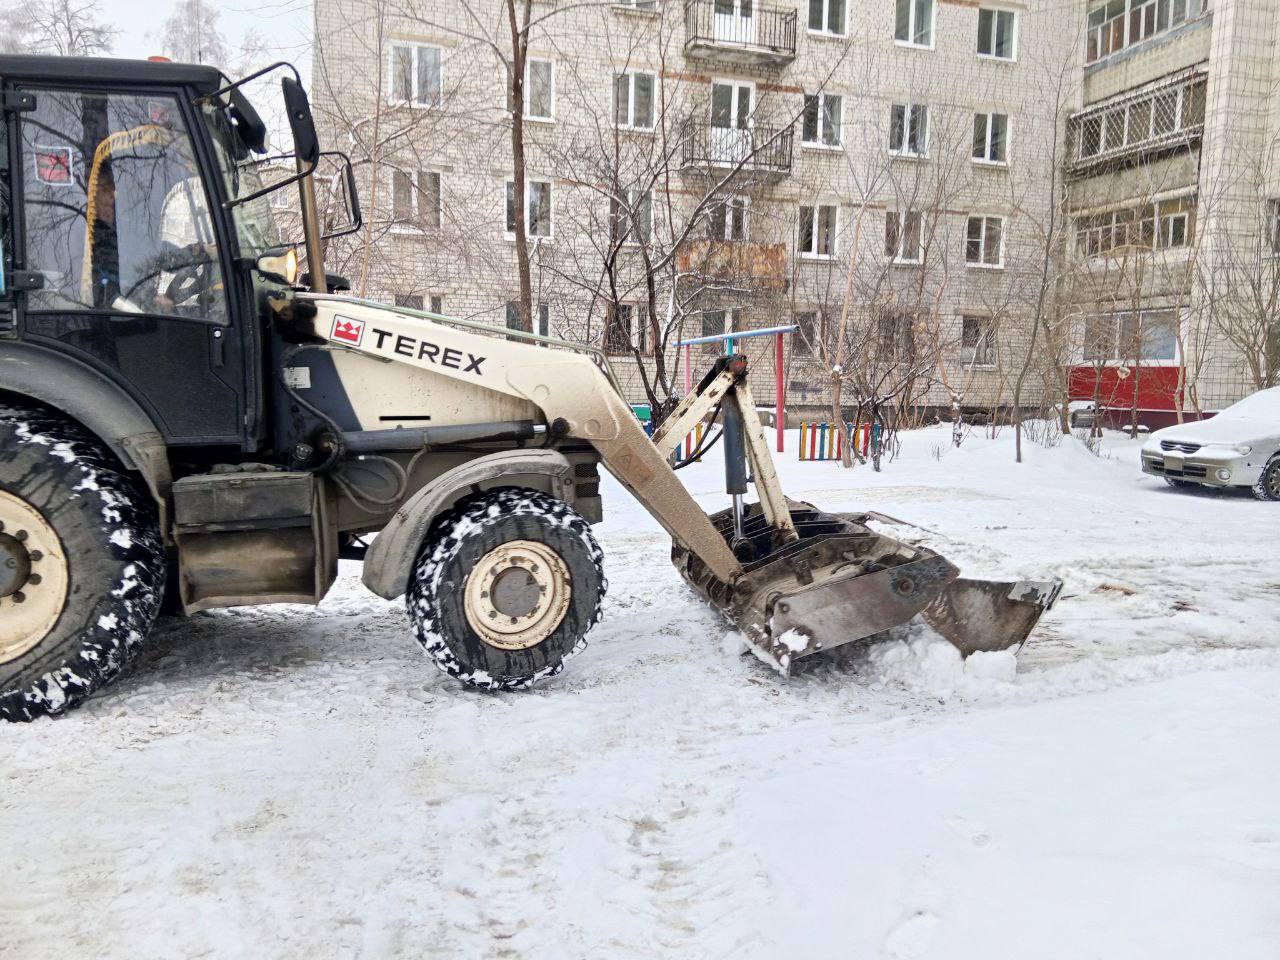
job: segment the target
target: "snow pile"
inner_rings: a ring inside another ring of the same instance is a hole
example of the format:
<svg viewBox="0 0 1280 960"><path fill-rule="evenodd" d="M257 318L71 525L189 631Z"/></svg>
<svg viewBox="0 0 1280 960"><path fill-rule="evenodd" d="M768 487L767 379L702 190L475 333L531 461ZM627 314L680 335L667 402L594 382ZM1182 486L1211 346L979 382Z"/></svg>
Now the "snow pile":
<svg viewBox="0 0 1280 960"><path fill-rule="evenodd" d="M873 643L868 649L866 656L866 674L873 687L894 687L935 698L946 699L956 694L978 696L1015 679L1017 664L1013 651L980 652L964 658L955 646L926 627L911 625L904 636Z"/></svg>

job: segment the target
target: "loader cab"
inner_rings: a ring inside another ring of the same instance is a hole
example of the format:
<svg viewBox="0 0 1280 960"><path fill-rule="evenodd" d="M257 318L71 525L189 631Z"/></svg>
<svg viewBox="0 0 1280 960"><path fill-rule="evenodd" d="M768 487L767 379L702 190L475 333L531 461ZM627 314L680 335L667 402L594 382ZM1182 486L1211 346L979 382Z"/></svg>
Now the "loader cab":
<svg viewBox="0 0 1280 960"><path fill-rule="evenodd" d="M264 304L294 283L270 201L256 167L266 155L266 127L243 94L215 68L162 62L0 55L0 247L4 259L0 287L0 353L74 366L89 381L124 394L145 412L169 448L197 448L212 456L258 451L269 444ZM314 165L318 148L307 102L295 78L288 120ZM311 191L301 163L298 174L277 187L285 191L298 181Z"/></svg>

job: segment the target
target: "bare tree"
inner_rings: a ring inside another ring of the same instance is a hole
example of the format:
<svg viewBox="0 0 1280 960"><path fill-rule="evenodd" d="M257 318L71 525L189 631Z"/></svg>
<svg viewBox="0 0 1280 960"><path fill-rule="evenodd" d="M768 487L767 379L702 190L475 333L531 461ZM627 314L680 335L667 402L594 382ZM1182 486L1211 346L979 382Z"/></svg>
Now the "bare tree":
<svg viewBox="0 0 1280 960"><path fill-rule="evenodd" d="M200 63L224 67L232 61L232 53L218 25L219 9L209 0L178 0L173 11L160 27L159 40L165 55L181 62Z"/></svg>
<svg viewBox="0 0 1280 960"><path fill-rule="evenodd" d="M0 50L12 53L49 53L64 56L99 56L110 53L118 31L99 20L100 6L98 0L52 0L43 4L25 3L5 9L0 16L4 29L0 37Z"/></svg>

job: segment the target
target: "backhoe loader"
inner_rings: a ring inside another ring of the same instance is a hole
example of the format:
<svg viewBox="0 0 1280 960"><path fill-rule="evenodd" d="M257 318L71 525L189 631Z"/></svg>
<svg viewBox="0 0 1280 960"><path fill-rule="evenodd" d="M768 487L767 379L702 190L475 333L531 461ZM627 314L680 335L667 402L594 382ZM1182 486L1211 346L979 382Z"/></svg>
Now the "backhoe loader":
<svg viewBox="0 0 1280 960"><path fill-rule="evenodd" d="M214 68L159 62L5 56L0 59L0 244L0 716L16 721L64 711L120 674L144 641L166 595L184 613L241 605L319 602L335 580L339 558L363 560L363 582L381 598L405 598L413 632L436 665L468 685L491 690L518 689L560 672L599 618L606 585L602 555L590 527L602 519L601 464L649 510L672 538L674 563L686 581L742 631L759 657L786 674L802 659L921 617L966 652L1020 645L1058 592L1057 582L990 583L965 580L937 553L877 533L863 516L837 516L786 498L780 488L740 356L718 359L651 439L633 414L603 352L589 346L355 298L325 268L325 244L361 225L355 180L345 156L321 152L305 91L293 67L281 63L234 83ZM681 439L703 420L721 424L729 508L709 517L681 484L671 462ZM277 74L293 141L284 177L244 83ZM281 243L267 194L296 189L305 241L296 248ZM319 214L317 168L333 162L346 223ZM275 182L263 183L263 160L274 160Z"/></svg>

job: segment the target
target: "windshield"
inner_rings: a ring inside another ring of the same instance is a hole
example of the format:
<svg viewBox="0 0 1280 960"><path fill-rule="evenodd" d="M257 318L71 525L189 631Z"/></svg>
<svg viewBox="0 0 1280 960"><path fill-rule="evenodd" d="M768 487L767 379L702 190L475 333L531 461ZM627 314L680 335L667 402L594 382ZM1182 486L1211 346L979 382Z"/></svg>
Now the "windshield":
<svg viewBox="0 0 1280 960"><path fill-rule="evenodd" d="M1280 386L1260 391L1247 397L1222 411L1218 416L1227 419L1266 420L1280 424Z"/></svg>
<svg viewBox="0 0 1280 960"><path fill-rule="evenodd" d="M202 116L209 129L228 198L232 200L252 195L264 187L258 168L258 162L247 158L237 162L235 158L241 153L234 131L223 109L216 104L205 102L201 105ZM282 245L280 232L267 195L233 206L232 211L238 235L241 255L248 258L255 258L266 250Z"/></svg>

